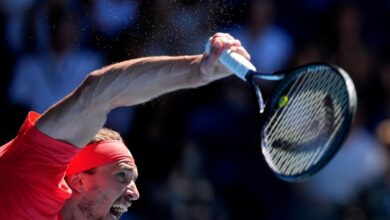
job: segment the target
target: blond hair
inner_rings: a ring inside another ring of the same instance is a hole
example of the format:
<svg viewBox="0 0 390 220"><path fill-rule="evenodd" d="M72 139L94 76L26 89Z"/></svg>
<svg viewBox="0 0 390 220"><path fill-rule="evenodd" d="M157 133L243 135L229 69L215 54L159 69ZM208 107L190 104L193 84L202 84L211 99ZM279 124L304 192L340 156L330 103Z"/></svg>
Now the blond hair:
<svg viewBox="0 0 390 220"><path fill-rule="evenodd" d="M103 128L100 129L95 136L90 142L89 144L97 142L104 141L115 140L123 142L123 140L119 133L111 129L103 127Z"/></svg>

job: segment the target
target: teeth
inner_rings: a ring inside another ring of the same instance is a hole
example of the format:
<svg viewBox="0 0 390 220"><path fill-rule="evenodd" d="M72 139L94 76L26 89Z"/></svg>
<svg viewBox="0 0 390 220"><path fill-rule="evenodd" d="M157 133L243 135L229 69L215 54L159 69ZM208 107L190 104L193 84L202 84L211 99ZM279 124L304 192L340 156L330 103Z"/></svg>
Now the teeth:
<svg viewBox="0 0 390 220"><path fill-rule="evenodd" d="M114 209L116 210L114 211L121 212L127 212L128 208L128 207L122 204L115 204L111 207Z"/></svg>

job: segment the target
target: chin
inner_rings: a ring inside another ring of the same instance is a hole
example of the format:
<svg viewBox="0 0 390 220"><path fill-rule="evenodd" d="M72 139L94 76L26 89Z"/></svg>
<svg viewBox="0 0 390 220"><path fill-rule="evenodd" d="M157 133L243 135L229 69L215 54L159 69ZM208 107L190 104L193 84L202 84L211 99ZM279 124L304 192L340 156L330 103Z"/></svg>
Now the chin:
<svg viewBox="0 0 390 220"><path fill-rule="evenodd" d="M110 220L119 220L121 216L123 213L119 213L115 214L111 212L109 212L108 216L109 217L105 219Z"/></svg>

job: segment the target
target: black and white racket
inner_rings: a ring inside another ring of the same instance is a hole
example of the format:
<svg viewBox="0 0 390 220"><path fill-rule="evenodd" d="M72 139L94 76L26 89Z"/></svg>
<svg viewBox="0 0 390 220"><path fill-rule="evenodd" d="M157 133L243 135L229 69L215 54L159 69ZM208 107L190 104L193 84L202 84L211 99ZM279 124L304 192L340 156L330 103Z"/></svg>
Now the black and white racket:
<svg viewBox="0 0 390 220"><path fill-rule="evenodd" d="M221 62L236 75L251 85L255 89L259 102L260 111L264 120L261 131L261 149L267 163L277 177L290 182L296 182L305 180L320 170L332 159L347 137L357 108L357 96L353 82L347 72L337 66L323 63L311 64L289 70L276 72L272 74L257 72L255 67L240 54L229 51L224 51L220 58ZM256 79L279 80L272 95L265 106L260 89L261 86ZM209 43L206 47L206 52L211 52Z"/></svg>

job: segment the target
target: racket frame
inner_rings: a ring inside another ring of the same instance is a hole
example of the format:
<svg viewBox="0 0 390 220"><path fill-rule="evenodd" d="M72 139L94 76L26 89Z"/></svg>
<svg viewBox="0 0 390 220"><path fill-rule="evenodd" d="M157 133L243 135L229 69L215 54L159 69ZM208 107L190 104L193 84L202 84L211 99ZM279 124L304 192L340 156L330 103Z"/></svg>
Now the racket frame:
<svg viewBox="0 0 390 220"><path fill-rule="evenodd" d="M338 73L344 80L348 97L348 106L345 121L338 132L340 133L331 142L329 147L319 161L314 165L305 171L295 175L284 175L277 172L270 166L273 173L279 178L288 182L301 182L306 180L322 169L334 157L345 141L349 133L357 107L357 99L356 90L352 80L348 74L341 68L336 65L327 63L311 63L306 65L298 67L288 70L275 72L273 75L284 76L282 80L278 82L272 93L271 97L265 106L263 115L261 114L262 121L261 132L261 150L263 154L266 148L267 148L265 128L268 124L270 117L278 103L279 100L283 95L284 90L289 87L292 81L293 81L301 75L305 74L310 68L316 68L320 67L329 68L336 73ZM247 77L248 80L258 76L264 76L264 73L259 73L251 71ZM252 86L256 87L258 86L254 85Z"/></svg>

